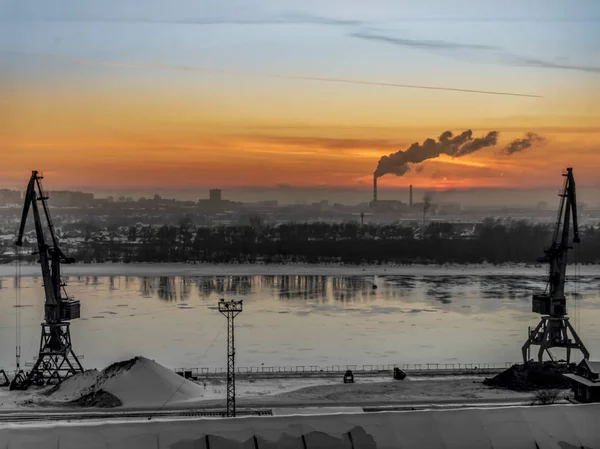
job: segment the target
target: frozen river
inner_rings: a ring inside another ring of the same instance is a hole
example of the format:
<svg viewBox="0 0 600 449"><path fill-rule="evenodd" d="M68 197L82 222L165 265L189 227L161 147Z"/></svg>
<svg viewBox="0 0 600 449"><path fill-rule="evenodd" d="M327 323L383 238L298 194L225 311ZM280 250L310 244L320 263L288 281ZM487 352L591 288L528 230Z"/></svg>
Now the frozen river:
<svg viewBox="0 0 600 449"><path fill-rule="evenodd" d="M115 361L141 354L169 367L225 367L226 319L216 310L219 298L244 300L244 311L236 320L237 366L269 366L432 363L503 363L519 361L528 326L536 326L539 316L531 312L531 293L545 286L543 277L532 275L448 274L431 268L426 275L343 275L153 276L66 276L68 293L82 302L82 318L72 322L71 330L76 353L85 355L82 362L86 368L102 368ZM594 358L600 357L600 276L584 275L578 283L570 283L568 305L571 319ZM43 308L43 292L40 277L27 276L20 278L22 363L32 360L38 349ZM15 365L16 282L14 277L5 273L0 279L0 366L11 371Z"/></svg>

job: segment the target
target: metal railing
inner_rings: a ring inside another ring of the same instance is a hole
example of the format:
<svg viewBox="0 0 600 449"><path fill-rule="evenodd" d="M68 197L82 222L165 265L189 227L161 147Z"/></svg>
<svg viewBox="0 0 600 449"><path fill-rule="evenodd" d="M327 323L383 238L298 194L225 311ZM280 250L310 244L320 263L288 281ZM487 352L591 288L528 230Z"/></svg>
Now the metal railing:
<svg viewBox="0 0 600 449"><path fill-rule="evenodd" d="M266 375L287 374L312 374L343 373L348 370L358 373L392 372L394 368L398 368L408 373L423 372L458 372L475 371L498 370L508 368L515 364L511 362L507 362L503 364L487 363L432 363L410 364L393 364L345 365L320 366L314 365L270 366L258 366L240 367L236 368L236 374L262 374ZM199 368L178 368L174 370L179 373L185 373L194 377L226 376L226 368L211 368L201 367Z"/></svg>

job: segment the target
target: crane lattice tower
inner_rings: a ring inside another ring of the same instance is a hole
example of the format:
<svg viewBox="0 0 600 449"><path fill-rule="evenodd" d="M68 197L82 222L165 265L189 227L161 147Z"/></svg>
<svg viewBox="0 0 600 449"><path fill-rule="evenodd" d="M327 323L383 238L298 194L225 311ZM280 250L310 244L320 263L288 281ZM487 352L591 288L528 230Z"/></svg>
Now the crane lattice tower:
<svg viewBox="0 0 600 449"><path fill-rule="evenodd" d="M32 209L37 243L37 254L41 268L45 298L44 307L44 320L41 324L42 330L38 355L32 368L27 374L19 371L11 384L11 389L25 389L32 384L45 385L59 383L70 376L83 371L82 366L72 347L69 320L80 318L80 303L67 295L61 277L61 263L72 264L74 259L67 257L59 247L45 194L41 182L42 178L37 171L33 171L25 194L25 199L21 222L16 241L16 246L23 246L23 240L26 223L30 208ZM46 241L40 210L38 203L42 206L50 242Z"/></svg>
<svg viewBox="0 0 600 449"><path fill-rule="evenodd" d="M533 296L532 311L542 315L540 322L534 329L529 332L528 338L522 348L523 361L527 364L529 351L532 345L539 346L538 360L541 364L545 351L553 361L554 357L550 351L553 348L566 348L566 362L570 363L571 349L580 350L585 358L589 358L589 352L570 322L567 313L565 291L566 271L568 250L573 248L569 240L571 218L573 230L573 244L580 243L579 234L575 183L572 168L568 168L564 174L565 180L564 187L559 195L561 199L551 246L545 250L545 256L538 261L549 264L549 275L548 286L545 292Z"/></svg>
<svg viewBox="0 0 600 449"><path fill-rule="evenodd" d="M236 409L235 400L236 396L235 391L235 339L234 330L235 332L234 321L235 317L242 312L242 300L236 301L226 301L222 298L218 304L218 309L227 319L227 401L226 405L227 409L227 417L236 417Z"/></svg>

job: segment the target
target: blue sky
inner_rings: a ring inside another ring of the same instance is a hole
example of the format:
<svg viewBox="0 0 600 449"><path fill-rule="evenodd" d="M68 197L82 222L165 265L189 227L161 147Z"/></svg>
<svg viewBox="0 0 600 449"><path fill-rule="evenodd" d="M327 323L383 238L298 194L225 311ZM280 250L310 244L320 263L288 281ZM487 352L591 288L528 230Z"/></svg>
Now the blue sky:
<svg viewBox="0 0 600 449"><path fill-rule="evenodd" d="M166 166L161 152L174 148L172 170L181 170L191 160L206 168L206 184L219 181L218 153L228 151L239 166L225 184L245 182L250 173L249 185L310 182L314 185L368 185L372 167L394 141L399 149L450 129L456 131L472 128L482 133L498 128L506 139L519 137L518 133L570 127L569 133L547 139L552 150L552 164L564 164L568 153L586 159L588 185L596 178L598 134L600 90L600 0L411 1L405 0L340 1L242 0L203 1L113 0L0 0L0 93L8 100L0 106L0 114L9 117L0 151L13 154L7 178L16 179L33 156L59 173L79 174L85 166L84 154L105 171L89 184L99 186L119 158L130 157L112 183L129 178L133 184L156 182L156 171ZM497 162L490 156L485 160L474 160L451 186L531 183L531 179L549 170L532 154L528 171L523 171L522 162ZM308 80L301 77L311 77L534 95L539 98L505 97ZM351 158L331 150L289 147L300 137L318 146L319 139L352 138L358 142ZM149 151L142 144L154 145L155 167L146 166L133 176L140 153ZM62 154L76 160L70 168L45 155L49 146L62 148ZM193 187L178 179L168 180L182 188ZM335 176L325 167L336 160ZM440 178L438 171L435 180L420 179L429 186ZM277 78L272 74L291 75L299 79ZM292 171L282 174L281 163ZM274 149L273 138L283 137ZM576 127L588 127L576 136Z"/></svg>
<svg viewBox="0 0 600 449"><path fill-rule="evenodd" d="M600 72L600 4L597 0L461 1L425 1L378 0L367 2L353 0L341 1L188 1L126 0L93 1L57 0L52 1L4 0L0 3L2 65L18 60L13 52L53 54L74 57L132 62L196 65L224 68L339 76L344 75L375 77L422 77L424 68L434 70L444 63L449 73L470 76L469 70L493 72L494 68L516 67L537 69L519 71L525 76L550 68L553 73L544 73L544 77L559 78ZM434 81L433 75L425 80Z"/></svg>

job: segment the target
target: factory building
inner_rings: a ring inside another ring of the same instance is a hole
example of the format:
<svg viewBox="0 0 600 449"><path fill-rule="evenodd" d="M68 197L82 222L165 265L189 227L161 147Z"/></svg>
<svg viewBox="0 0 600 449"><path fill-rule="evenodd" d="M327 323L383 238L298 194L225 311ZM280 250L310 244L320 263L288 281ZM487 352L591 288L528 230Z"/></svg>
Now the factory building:
<svg viewBox="0 0 600 449"><path fill-rule="evenodd" d="M209 200L214 202L218 202L222 201L222 193L221 189L210 189L209 192Z"/></svg>
<svg viewBox="0 0 600 449"><path fill-rule="evenodd" d="M399 200L384 200L378 199L377 175L375 173L373 176L373 198L370 203L370 207L379 211L391 211L406 210L407 208L407 204ZM410 185L409 192L409 205L408 207L412 207L413 201L412 202L413 196L412 185Z"/></svg>
<svg viewBox="0 0 600 449"><path fill-rule="evenodd" d="M564 376L570 380L575 400L579 402L600 402L600 361L590 361L584 358L577 367L575 374L564 374Z"/></svg>
<svg viewBox="0 0 600 449"><path fill-rule="evenodd" d="M94 202L94 193L86 193L78 191L68 191L48 191L48 204L57 207L83 207L92 205Z"/></svg>

